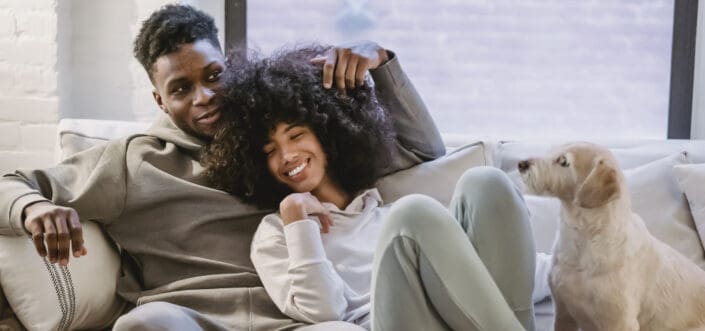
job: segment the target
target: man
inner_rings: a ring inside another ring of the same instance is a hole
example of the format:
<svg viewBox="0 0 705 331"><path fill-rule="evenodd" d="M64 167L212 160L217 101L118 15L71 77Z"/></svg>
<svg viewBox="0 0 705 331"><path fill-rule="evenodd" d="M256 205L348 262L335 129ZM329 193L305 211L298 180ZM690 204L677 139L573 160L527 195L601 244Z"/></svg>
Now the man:
<svg viewBox="0 0 705 331"><path fill-rule="evenodd" d="M124 273L118 284L118 294L138 307L116 321L114 330L242 330L288 330L303 326L280 313L265 291L248 258L251 238L261 218L268 212L246 205L228 194L208 187L199 162L200 150L213 136L220 112L213 98L225 63L212 18L189 6L167 5L154 13L145 21L135 43L134 53L147 72L154 87L153 98L164 113L145 134L131 136L82 152L52 168L17 172L0 179L0 212L10 217L0 219L0 235L32 235L38 253L54 263L68 264L71 253L76 259L86 254L79 219L98 221L121 249ZM369 41L348 47L337 47L313 61L324 66L323 87L345 89L364 83L364 75L370 69L379 98L388 105L398 133L400 146L389 171L399 170L442 155L445 151L437 130L418 95L400 68L394 54ZM306 326L305 330L355 328L350 324Z"/></svg>

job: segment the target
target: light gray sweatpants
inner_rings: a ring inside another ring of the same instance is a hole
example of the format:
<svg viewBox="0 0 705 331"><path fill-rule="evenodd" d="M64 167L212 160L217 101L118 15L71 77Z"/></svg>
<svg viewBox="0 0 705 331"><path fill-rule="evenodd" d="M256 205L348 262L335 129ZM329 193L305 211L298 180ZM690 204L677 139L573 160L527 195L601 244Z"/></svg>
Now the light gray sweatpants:
<svg viewBox="0 0 705 331"><path fill-rule="evenodd" d="M449 209L429 197L418 195L407 196L394 203L385 222L378 244L375 258L372 285L372 323L374 331L421 330L464 330L499 331L534 330L532 294L534 279L535 251L528 213L520 193L501 170L489 166L469 169L458 182Z"/></svg>
<svg viewBox="0 0 705 331"><path fill-rule="evenodd" d="M171 331L175 330L184 331L230 331L234 330L225 326L218 321L189 308L165 302L151 302L135 307L133 310L119 318L114 325L112 331ZM346 322L334 321L308 325L301 323L295 323L290 326L277 329L280 330L313 331L366 331L362 327ZM241 328L236 330L250 330L245 320Z"/></svg>

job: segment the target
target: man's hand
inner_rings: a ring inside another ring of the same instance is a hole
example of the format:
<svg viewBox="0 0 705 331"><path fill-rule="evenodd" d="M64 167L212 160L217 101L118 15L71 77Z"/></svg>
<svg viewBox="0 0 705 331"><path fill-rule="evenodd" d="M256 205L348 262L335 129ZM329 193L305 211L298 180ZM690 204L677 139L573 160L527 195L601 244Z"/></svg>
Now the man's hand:
<svg viewBox="0 0 705 331"><path fill-rule="evenodd" d="M69 248L72 248L74 257L78 258L87 254L87 250L84 245L82 229L77 212L71 208L57 206L48 202L39 202L27 206L24 211L25 216L24 225L26 230L31 233L34 244L37 251L41 257L46 257L48 252L49 260L52 264L58 262L62 265L68 265L69 259Z"/></svg>
<svg viewBox="0 0 705 331"><path fill-rule="evenodd" d="M388 60L388 56L386 50L374 42L368 41L364 41L335 47L329 50L323 55L312 59L311 62L315 64L323 64L323 84L324 88L331 88L334 81L337 88L341 90L350 89L364 85L366 72L371 69L374 69Z"/></svg>
<svg viewBox="0 0 705 331"><path fill-rule="evenodd" d="M317 216L321 225L321 233L328 233L330 228L333 224L329 213L322 205L318 199L308 192L306 193L293 193L287 196L280 204L280 213L285 226L294 222L306 219L310 216Z"/></svg>

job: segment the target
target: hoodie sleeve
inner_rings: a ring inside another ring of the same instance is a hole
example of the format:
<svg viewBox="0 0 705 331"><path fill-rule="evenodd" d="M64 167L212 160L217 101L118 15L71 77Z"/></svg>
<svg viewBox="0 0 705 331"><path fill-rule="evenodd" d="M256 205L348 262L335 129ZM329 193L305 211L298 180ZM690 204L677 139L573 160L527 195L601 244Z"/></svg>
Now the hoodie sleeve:
<svg viewBox="0 0 705 331"><path fill-rule="evenodd" d="M82 220L95 220L105 222L116 218L122 211L124 205L126 190L126 159L127 139L109 142L78 153L55 166L47 169L19 170L0 178L0 214L0 235L27 235L23 223L25 206L41 201L48 201L58 205L74 208Z"/></svg>
<svg viewBox="0 0 705 331"><path fill-rule="evenodd" d="M302 220L283 226L277 215L267 215L258 229L252 242L251 257L254 266L267 292L280 310L293 319L310 323L339 320L343 320L347 307L347 301L344 295L344 283L326 256L321 239L318 223L312 220Z"/></svg>
<svg viewBox="0 0 705 331"><path fill-rule="evenodd" d="M392 172L408 168L421 162L435 159L445 154L445 147L439 132L422 99L409 79L402 69L398 59L393 52L388 51L390 59L379 67L370 71L375 84L376 93L381 102L387 107L395 128L399 145L391 165L387 172Z"/></svg>

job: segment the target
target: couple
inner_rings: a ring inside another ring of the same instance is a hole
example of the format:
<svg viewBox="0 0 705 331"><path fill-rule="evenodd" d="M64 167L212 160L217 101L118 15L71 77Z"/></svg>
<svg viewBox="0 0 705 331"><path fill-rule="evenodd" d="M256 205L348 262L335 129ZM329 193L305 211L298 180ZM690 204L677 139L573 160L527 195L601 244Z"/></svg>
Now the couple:
<svg viewBox="0 0 705 331"><path fill-rule="evenodd" d="M122 258L123 273L118 285L118 294L136 307L117 320L114 330L208 329L301 330L356 329L355 325L339 322L308 325L283 315L263 287L250 259L250 247L254 233L264 216L270 213L222 191L211 188L201 165L201 153L215 133L219 117L227 117L215 104L215 93L226 68L212 18L188 6L168 5L153 14L144 23L135 42L135 55L145 68L154 86L154 99L164 113L146 133L113 141L78 154L49 169L21 170L0 179L0 212L7 216L0 218L0 235L31 235L38 253L54 263L67 264L71 255L76 258L91 252L84 246L79 219L100 221L107 235L119 245ZM423 104L402 71L394 54L372 43L329 49L322 60L323 89L359 86L368 69L375 82L376 95L387 107L398 142L385 171L392 172L443 155L444 149L438 133ZM500 213L508 209L503 202L506 198L519 199L501 185L491 184L494 176L480 176L489 188L478 197L459 198L458 210L468 214L467 221L476 213L494 213L492 204L501 204ZM483 297L489 284L465 282L463 291L470 292L476 300L479 318L503 321L509 308L522 304ZM486 264L499 287L503 288L497 274L511 276L517 273L514 269L494 273L489 265L505 265L503 249L489 249ZM384 307L376 303L376 309L406 309L401 303L414 307L429 302L397 296ZM499 237L478 230L473 241L479 252L483 244L494 245ZM428 311L439 321L454 307L435 306ZM401 238L389 254L406 254L410 241ZM380 291L403 295L420 295L391 287L376 292L391 298ZM431 269L420 269L421 276L440 277ZM458 281L471 277L458 272L449 274ZM400 323L414 322L417 316L408 313ZM533 275L528 271L521 279L531 284ZM435 231L414 231L420 235L434 235ZM412 210L399 201L399 211ZM523 222L526 217L524 207L518 207ZM532 254L528 259L508 262L533 262ZM376 281L397 284L394 279ZM476 208L464 202L472 202L483 208ZM503 306L498 313L493 302ZM505 231L489 226L489 231ZM432 301L435 295L425 293Z"/></svg>

